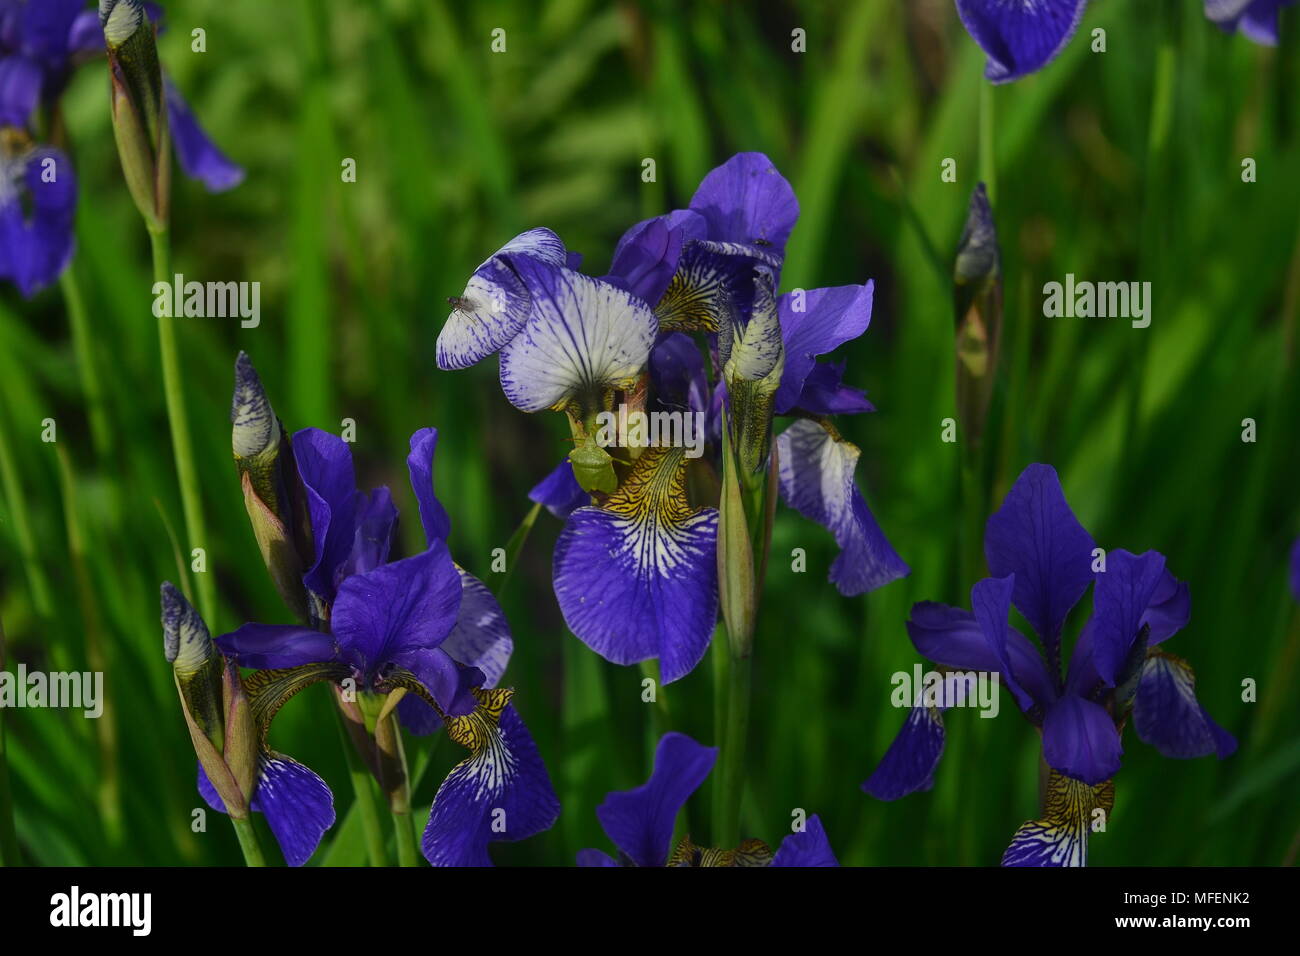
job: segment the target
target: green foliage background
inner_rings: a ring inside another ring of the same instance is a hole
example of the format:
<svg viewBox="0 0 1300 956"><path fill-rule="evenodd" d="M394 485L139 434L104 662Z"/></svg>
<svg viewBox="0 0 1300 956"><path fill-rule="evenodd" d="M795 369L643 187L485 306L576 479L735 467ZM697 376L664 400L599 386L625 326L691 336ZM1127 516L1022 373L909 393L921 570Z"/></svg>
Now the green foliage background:
<svg viewBox="0 0 1300 956"><path fill-rule="evenodd" d="M623 228L686 202L703 174L738 150L764 150L793 183L802 207L783 278L785 289L877 280L873 326L843 357L880 412L841 423L863 454L858 479L913 575L864 598L842 599L825 578L836 550L827 532L782 509L759 627L745 833L778 842L797 807L820 814L842 863L993 864L1019 823L1037 815L1038 736L1008 702L993 721L956 710L933 791L883 805L859 791L903 718L889 703L890 675L917 660L902 625L917 599L964 604L957 445L940 442L940 420L954 414L951 258L975 176L982 57L947 0L776 3L384 0L174 0L162 58L216 140L249 171L243 187L216 197L178 176L174 204L175 269L190 278L261 281L262 326L245 331L233 320L181 320L182 358L221 607L214 632L251 620L288 622L257 556L229 453L228 407L234 354L248 350L289 429L355 419L361 484L389 484L406 516L415 512L404 468L407 436L423 424L441 428L436 488L453 517L452 553L490 583L490 560L528 510L526 492L566 450L560 422L514 411L497 388L495 361L458 374L435 370L434 343L452 296L479 262L524 227L549 225L600 275ZM1296 734L1300 616L1286 586L1285 557L1297 533L1300 400L1295 372L1300 256L1300 9L1285 12L1282 48L1266 51L1205 21L1199 0L1095 0L1070 47L1042 73L995 91L997 217L1005 264L1006 346L993 412L995 504L1026 463L1053 463L1080 518L1105 548L1159 549L1193 593L1193 620L1167 647L1195 664L1200 700L1242 743L1231 760L1167 761L1128 732L1114 815L1091 847L1093 864L1293 864L1300 841L1300 740ZM215 814L193 834L194 760L159 639L158 582L179 575L171 530L182 526L163 403L146 237L121 180L109 125L104 65L84 67L67 93L63 111L81 187L75 271L91 308L90 354L106 383L111 445L96 449L59 287L25 302L9 289L0 301L0 599L12 667L106 670L110 711L98 722L50 709L4 712L17 832L32 864L238 863L235 835ZM564 810L552 832L492 851L498 863L569 864L580 847L610 848L593 814L604 793L642 782L653 737L638 669L608 666L566 632L549 587L549 555L559 524L543 513L504 598L517 643L507 679L550 767ZM315 687L284 709L272 743L321 772L335 791L340 821L312 862L357 863L365 859L328 693ZM1042 318L1041 286L1070 272L1082 279L1152 281L1155 318L1144 332L1121 320ZM672 726L713 744L709 661L664 692ZM426 808L455 748L426 740L408 744L418 761L433 755L415 801ZM707 840L708 784L681 821ZM807 548L808 573L791 574L785 554ZM1172 70L1169 100L1154 95L1160 68ZM190 52L192 28L207 30L207 53ZM357 160L357 183L340 182L342 158ZM943 158L957 159L958 183L940 181ZM1242 183L1241 158L1257 160L1258 182ZM1258 681L1258 703L1241 702L1242 679ZM807 30L807 53L790 52L793 28ZM641 182L642 158L657 160L657 183ZM489 52L495 27L506 29L507 53ZM1090 51L1092 29L1107 31L1107 52ZM53 417L59 441L41 442L42 419ZM1242 419L1257 421L1258 441L1242 443ZM409 552L420 530L408 517L402 535Z"/></svg>

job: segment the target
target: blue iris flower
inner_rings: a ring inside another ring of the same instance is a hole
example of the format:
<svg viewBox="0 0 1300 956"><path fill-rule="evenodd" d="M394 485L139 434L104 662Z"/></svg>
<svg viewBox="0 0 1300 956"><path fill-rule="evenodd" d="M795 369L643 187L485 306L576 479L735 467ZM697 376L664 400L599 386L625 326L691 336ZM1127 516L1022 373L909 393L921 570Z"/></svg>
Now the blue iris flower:
<svg viewBox="0 0 1300 956"><path fill-rule="evenodd" d="M687 835L673 848L672 841L676 818L687 801L707 778L716 761L718 749L703 746L685 734L670 731L661 738L657 746L652 775L646 783L630 791L611 792L596 812L603 829L619 852L618 860L597 849L584 849L577 854L579 867L754 866L810 867L839 866L818 816L809 816L802 830L785 837L775 854L761 840L748 839L735 849L702 848L695 845Z"/></svg>
<svg viewBox="0 0 1300 956"><path fill-rule="evenodd" d="M453 563L446 542L451 520L434 493L432 478L437 431L427 427L411 436L408 466L428 547L417 555L390 561L398 514L387 488L365 493L357 490L349 445L339 437L314 429L301 430L291 438L296 467L306 491L316 558L302 577L310 597L314 627L249 624L216 639L221 651L239 665L264 671L334 664L327 678L339 682L350 679L362 692L414 691L397 705L402 722L415 733L429 733L441 722L453 739L470 749L470 756L452 770L435 797L423 842L425 856L436 865L489 865L487 842L522 839L551 826L558 814L558 801L534 742L510 700L512 691L496 687L513 649L508 624L493 594L479 580Z"/></svg>
<svg viewBox="0 0 1300 956"><path fill-rule="evenodd" d="M438 366L457 370L499 353L500 381L508 400L523 411L564 410L577 437L599 411L643 397L645 410L703 416L705 437L716 457L728 395L728 384L705 369L724 370L733 344L754 338L772 376L760 432L767 430L772 415L789 415L794 423L776 436L779 494L791 507L830 530L841 550L828 575L843 595L859 595L909 573L869 510L854 478L860 451L838 434L827 416L873 411L864 393L843 383L843 367L818 360L866 331L871 318L873 283L777 294L785 250L800 211L793 189L765 155L741 152L706 175L687 207L635 224L618 241L608 274L595 278L576 271L575 257L554 232L540 227L517 236L475 270L438 337ZM576 636L611 662L629 664L656 658L663 681L675 681L694 669L708 647L718 615L716 501L693 501L688 491L691 461L676 447L653 447L620 460L621 473L604 488L580 481L569 457L529 494L566 522L556 546L553 565L554 591L567 624Z"/></svg>
<svg viewBox="0 0 1300 956"><path fill-rule="evenodd" d="M1189 664L1160 647L1190 620L1189 589L1167 570L1164 556L1156 552L1101 551L1073 515L1052 467L1035 463L1022 473L985 530L985 555L992 576L973 585L970 611L930 602L916 604L906 627L920 655L948 670L995 672L1042 737L1043 759L1051 770L1044 818L1023 825L1003 860L1016 865L1083 864L1092 810L1109 810L1113 797L1112 778L1121 766L1121 730L1130 719L1138 736L1169 757L1228 756L1237 748L1235 738L1216 724L1195 698L1195 678ZM918 702L863 790L880 799L891 800L930 787L944 747L943 709L955 702L946 696L940 707ZM1066 618L1091 584L1094 607L1063 669L1062 633ZM1007 621L1012 604L1019 610L1038 638L1039 649Z"/></svg>
<svg viewBox="0 0 1300 956"><path fill-rule="evenodd" d="M33 142L31 135L37 111L55 107L76 67L104 54L105 43L97 12L82 0L0 0L0 127L4 134L0 144L0 279L11 281L28 297L56 280L73 256L77 181L70 159L59 149ZM178 161L185 173L215 192L230 189L242 181L245 172L213 144L170 79L164 77L169 126ZM162 9L148 2L143 8L161 29Z"/></svg>

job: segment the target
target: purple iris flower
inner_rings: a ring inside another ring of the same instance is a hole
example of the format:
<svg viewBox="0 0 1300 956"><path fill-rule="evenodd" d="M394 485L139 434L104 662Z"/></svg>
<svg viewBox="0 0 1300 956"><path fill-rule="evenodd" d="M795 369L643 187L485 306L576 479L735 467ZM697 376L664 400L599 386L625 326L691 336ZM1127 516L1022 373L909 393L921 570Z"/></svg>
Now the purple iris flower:
<svg viewBox="0 0 1300 956"><path fill-rule="evenodd" d="M799 208L792 188L764 154L742 152L708 173L686 208L637 223L618 240L609 274L596 279L570 269L564 244L550 230L534 229L515 238L474 272L439 337L439 367L460 368L499 351L501 387L512 404L527 412L561 408L570 420L576 443L589 440L597 414L622 405L703 423L704 442L716 457L731 390L721 375L709 376L706 367L725 374L733 351L743 350L760 398L750 400L756 433L768 433L774 413L799 419L778 437L780 494L791 507L830 530L842 549L829 574L841 593L856 596L909 572L872 516L854 478L859 450L841 438L824 416L872 410L863 392L843 384L843 367L818 361L868 329L873 284L773 294ZM573 454L529 493L566 521L553 557L554 591L570 630L605 659L624 665L657 658L662 681L675 681L695 668L710 643L718 615L717 510L710 501L694 504L687 493L691 461L679 447L650 447L600 474L601 450L589 446L592 473L576 474Z"/></svg>
<svg viewBox="0 0 1300 956"><path fill-rule="evenodd" d="M494 687L502 676L513 646L505 615L487 587L452 561L446 543L451 521L434 492L432 475L437 429L423 428L412 436L407 464L427 543L427 550L405 559L388 561L399 518L387 487L364 493L357 488L349 443L334 435L311 427L293 435L293 455L307 495L316 560L302 575L312 608L313 628L249 623L217 640L223 651L248 668L271 669L335 660L350 666L361 690L383 684L387 670L400 667L414 674L446 713L458 717L475 709L471 687ZM432 709L413 699L399 706L410 730L427 733L435 727Z"/></svg>
<svg viewBox="0 0 1300 956"><path fill-rule="evenodd" d="M77 194L77 179L71 163L61 151L51 148L26 145L18 148L17 155L0 155L0 278L13 282L24 296L30 297L55 279L71 260L75 245L73 229Z"/></svg>
<svg viewBox="0 0 1300 956"><path fill-rule="evenodd" d="M522 839L552 825L559 805L534 742L510 700L511 690L496 688L513 646L506 618L488 588L453 562L446 543L451 521L434 492L432 473L437 431L427 427L412 435L407 463L427 544L425 551L399 560L389 560L398 516L389 491L382 487L365 494L357 489L349 444L317 428L300 430L291 439L295 463L306 493L314 546L314 561L304 574L313 627L249 624L217 639L220 649L239 665L264 671L332 664L330 680L352 679L361 692L386 693L400 687L415 691L397 704L402 722L415 733L427 733L444 723L450 736L470 749L472 755L452 770L436 796L424 839L425 856L436 865L488 865L487 842ZM496 825L496 811L504 811L504 827Z"/></svg>
<svg viewBox="0 0 1300 956"><path fill-rule="evenodd" d="M717 758L718 749L703 746L685 734L670 732L659 739L651 779L633 790L610 793L596 812L603 829L620 853L617 860L597 849L584 849L577 854L578 866L591 867L734 866L738 867L769 866L823 867L839 865L829 844L823 827L817 815L809 817L803 830L785 837L775 855L760 839L745 840L738 849L698 848L687 835L673 848L672 841L676 818L683 805L707 778Z"/></svg>
<svg viewBox="0 0 1300 956"><path fill-rule="evenodd" d="M1109 780L1120 768L1122 728L1130 716L1138 736L1168 757L1189 758L1216 753L1222 760L1236 749L1235 739L1215 723L1194 697L1195 678L1188 664L1158 647L1190 619L1189 589L1166 569L1165 558L1154 550L1138 555L1119 549L1104 555L1073 515L1052 467L1035 463L1024 470L985 530L985 554L992 575L971 588L971 611L930 602L915 604L907 627L920 655L948 670L997 673L1026 717L1042 732L1044 760L1052 770L1047 817L1023 828L1003 862L1038 865L1083 862L1089 823L1079 806L1103 806L1110 799ZM939 707L919 700L863 790L888 801L931 786L944 744L942 710L955 702L947 697ZM1091 584L1094 606L1063 672L1062 631L1068 615ZM1007 621L1013 603L1033 629L1043 653Z"/></svg>
<svg viewBox="0 0 1300 956"><path fill-rule="evenodd" d="M1070 40L1080 23L1086 6L1086 0L956 0L957 11L965 27L987 56L985 77L993 83L1010 82L1037 71L1055 59Z"/></svg>
<svg viewBox="0 0 1300 956"><path fill-rule="evenodd" d="M1279 43L1278 20L1281 9L1295 4L1297 0L1204 0L1205 16L1226 32L1240 32L1257 44L1275 46Z"/></svg>
<svg viewBox="0 0 1300 956"><path fill-rule="evenodd" d="M72 259L77 180L70 161L60 150L32 144L26 134L38 109L53 108L62 94L75 67L104 54L105 43L97 12L81 0L3 0L0 4L0 127L8 127L0 156L0 278L12 281L27 298L54 281ZM182 170L214 192L231 188L243 180L243 169L229 160L210 140L171 81L164 78L171 135ZM155 4L142 5L154 22L161 22L162 10Z"/></svg>

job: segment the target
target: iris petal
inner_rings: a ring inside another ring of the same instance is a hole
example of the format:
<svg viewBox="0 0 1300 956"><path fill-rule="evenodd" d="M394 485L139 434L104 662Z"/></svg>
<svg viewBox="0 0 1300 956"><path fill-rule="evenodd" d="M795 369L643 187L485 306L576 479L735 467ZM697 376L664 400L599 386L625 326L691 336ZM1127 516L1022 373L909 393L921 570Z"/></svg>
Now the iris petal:
<svg viewBox="0 0 1300 956"><path fill-rule="evenodd" d="M629 229L623 236L616 247L607 280L616 283L652 306L658 302L667 288L676 270L686 236L682 228L673 228L667 216L660 216L640 222Z"/></svg>
<svg viewBox="0 0 1300 956"><path fill-rule="evenodd" d="M1073 35L1083 16L1087 0L956 0L958 13L967 30L987 55L985 77L993 83L1009 82L1041 69L1058 55Z"/></svg>
<svg viewBox="0 0 1300 956"><path fill-rule="evenodd" d="M755 270L764 269L774 276L779 274L781 258L772 251L755 245L707 240L690 240L684 244L676 272L653 310L663 331L705 331L730 336L731 331L722 327L731 321L731 312L743 319L752 304Z"/></svg>
<svg viewBox="0 0 1300 956"><path fill-rule="evenodd" d="M805 517L822 525L833 534L842 551L830 568L830 579L844 596L852 596L873 590L909 573L910 569L897 554L876 522L853 478L860 453L857 447L833 434L817 421L798 420L778 436L780 493L785 502Z"/></svg>
<svg viewBox="0 0 1300 956"><path fill-rule="evenodd" d="M839 866L819 817L815 814L807 819L805 830L787 836L783 839L770 864L775 867L832 867Z"/></svg>
<svg viewBox="0 0 1300 956"><path fill-rule="evenodd" d="M550 827L558 816L560 805L534 741L513 706L508 704L512 691L501 689L479 692L480 706L471 714L448 721L448 736L470 750L470 756L454 767L436 793L422 841L423 854L434 866L491 866L486 844L497 841L518 841Z"/></svg>
<svg viewBox="0 0 1300 956"><path fill-rule="evenodd" d="M358 498L350 445L339 437L315 428L308 428L293 434L292 445L298 470L306 490L315 551L315 562L303 577L306 586L328 603L333 600L336 583L336 572L348 558L354 541Z"/></svg>
<svg viewBox="0 0 1300 956"><path fill-rule="evenodd" d="M27 57L11 55L0 58L0 125L25 128L40 99L43 76L39 65Z"/></svg>
<svg viewBox="0 0 1300 956"><path fill-rule="evenodd" d="M972 588L971 597L973 611L990 653L997 664L997 668L1023 711L1030 710L1035 700L1020 684L1014 670L1009 644L1012 631L1007 622L1014 583L1013 575L1003 578L990 578L980 581Z"/></svg>
<svg viewBox="0 0 1300 956"><path fill-rule="evenodd" d="M667 683L686 675L706 652L717 617L718 596L716 555L717 511L711 508L692 510L685 495L685 459L680 448L655 448L643 453L616 493L601 507L581 507L573 513L557 541L554 557L554 590L566 622L575 635L604 658L620 665L658 658L662 680Z"/></svg>
<svg viewBox="0 0 1300 956"><path fill-rule="evenodd" d="M562 520L567 519L577 508L590 503L591 498L581 487L575 478L571 462L566 457L540 482L531 489L528 496L530 500L543 505L553 515Z"/></svg>
<svg viewBox="0 0 1300 956"><path fill-rule="evenodd" d="M671 732L664 735L657 745L653 771L647 783L631 790L611 792L597 810L598 819L612 842L639 867L660 867L667 862L676 818L681 808L709 775L717 758L718 748L705 747L684 734Z"/></svg>
<svg viewBox="0 0 1300 956"><path fill-rule="evenodd" d="M234 188L245 179L245 170L228 158L209 137L172 81L164 73L164 85L170 132L180 166L187 176L203 183L209 192L218 193Z"/></svg>
<svg viewBox="0 0 1300 956"><path fill-rule="evenodd" d="M1043 755L1049 766L1063 774L1095 786L1110 778L1118 771L1123 750L1118 732L1110 715L1101 705L1073 694L1066 693L1048 710L1043 723Z"/></svg>
<svg viewBox="0 0 1300 956"><path fill-rule="evenodd" d="M1078 522L1065 499L1056 471L1048 465L1032 464L1019 476L1000 508L986 523L985 552L991 575L998 577L1015 574L1013 601L1043 641L1051 660L1058 651L1062 623L1092 581L1091 561L1094 546L1092 538Z"/></svg>
<svg viewBox="0 0 1300 956"><path fill-rule="evenodd" d="M25 297L30 297L59 277L70 261L75 247L74 226L77 192L77 178L70 161L62 152L42 146L16 161L21 164L18 189L0 182L0 277L12 280ZM2 170L3 175L8 176L9 170Z"/></svg>
<svg viewBox="0 0 1300 956"><path fill-rule="evenodd" d="M526 257L512 259L531 296L532 312L524 327L501 351L500 380L506 396L515 406L530 413L576 401L585 409L607 389L631 385L645 366L657 332L657 323L648 306L638 298L613 285L561 268L555 268Z"/></svg>
<svg viewBox="0 0 1300 956"><path fill-rule="evenodd" d="M239 666L261 670L296 667L304 664L335 660L339 650L330 635L318 630L292 626L246 623L233 632L222 635L216 639L217 645L225 655L235 660Z"/></svg>
<svg viewBox="0 0 1300 956"><path fill-rule="evenodd" d="M1235 738L1215 723L1195 696L1195 676L1190 666L1180 658L1160 652L1151 652L1145 661L1133 706L1134 727L1140 739L1158 749L1164 756L1185 759L1215 754L1222 760L1236 751L1237 744Z"/></svg>
<svg viewBox="0 0 1300 956"><path fill-rule="evenodd" d="M1002 865L1023 867L1064 866L1086 866L1089 834L1097 811L1108 814L1114 807L1114 784L1109 780L1092 787L1054 771L1049 774L1043 818L1025 823L1017 831L1002 858Z"/></svg>
<svg viewBox="0 0 1300 956"><path fill-rule="evenodd" d="M445 541L451 533L451 523L448 514L436 496L433 475L434 459L438 437L437 428L427 427L418 430L410 438L410 449L407 460L410 481L417 500L420 517L427 543L439 540Z"/></svg>
<svg viewBox="0 0 1300 956"><path fill-rule="evenodd" d="M455 626L440 647L454 659L464 665L478 668L483 674L483 687L494 688L502 677L513 650L513 644L509 623L497 599L481 580L459 568L463 588L461 602Z"/></svg>
<svg viewBox="0 0 1300 956"><path fill-rule="evenodd" d="M340 586L332 611L331 626L343 659L368 676L404 651L437 648L456 624L462 595L461 578L444 545L437 543L424 552L345 579Z"/></svg>
<svg viewBox="0 0 1300 956"><path fill-rule="evenodd" d="M1091 620L1093 662L1099 676L1109 686L1114 686L1132 647L1152 599L1165 574L1165 558L1157 552L1151 550L1139 556L1118 548L1107 556L1106 570L1097 574L1094 589L1094 611Z"/></svg>
<svg viewBox="0 0 1300 956"><path fill-rule="evenodd" d="M909 635L918 652L927 659L943 666L961 670L1000 671L1005 665L993 651L974 613L934 602L921 602L913 606L907 625ZM1057 697L1056 689L1039 652L1032 643L1009 625L1006 629L1006 653L1015 681L1031 695L1032 701L1045 710Z"/></svg>
<svg viewBox="0 0 1300 956"><path fill-rule="evenodd" d="M708 238L719 241L771 246L776 253L781 254L799 215L799 206L792 188L764 153L744 152L735 155L705 176L689 204L691 209L703 216L708 226Z"/></svg>
<svg viewBox="0 0 1300 956"><path fill-rule="evenodd" d="M437 365L444 370L467 368L499 350L523 329L531 310L531 296L516 267L519 262L532 259L555 266L564 266L568 259L564 245L556 234L548 229L536 228L517 235L476 269L446 322L437 340Z"/></svg>
<svg viewBox="0 0 1300 956"><path fill-rule="evenodd" d="M268 751L261 759L257 784L250 805L251 810L263 813L288 865L296 867L305 864L317 848L324 833L336 821L332 795L326 783L310 769L286 756ZM212 808L223 813L227 812L223 802L200 765L198 772L198 788L201 795Z"/></svg>
<svg viewBox="0 0 1300 956"><path fill-rule="evenodd" d="M781 295L777 303L785 349L785 366L776 399L776 412L786 413L797 404L805 384L816 365L817 358L862 335L870 324L874 284L870 280L867 284L808 290L802 293Z"/></svg>
<svg viewBox="0 0 1300 956"><path fill-rule="evenodd" d="M941 712L938 708L918 706L910 709L902 727L872 775L861 785L864 791L877 799L891 801L915 792L930 790L934 785L933 775L944 749L945 733Z"/></svg>

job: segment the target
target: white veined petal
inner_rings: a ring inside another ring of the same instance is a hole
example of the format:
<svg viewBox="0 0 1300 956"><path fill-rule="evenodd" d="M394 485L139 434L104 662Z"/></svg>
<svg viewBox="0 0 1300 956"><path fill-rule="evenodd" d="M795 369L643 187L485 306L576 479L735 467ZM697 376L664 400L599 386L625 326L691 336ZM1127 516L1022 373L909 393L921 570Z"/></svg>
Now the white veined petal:
<svg viewBox="0 0 1300 956"><path fill-rule="evenodd" d="M517 407L530 413L555 406L571 398L594 398L607 388L631 383L646 365L659 325L646 303L620 288L564 268L551 267L531 259L515 259L516 267L531 295L532 311L525 327L502 349L500 375L505 396Z"/></svg>
<svg viewBox="0 0 1300 956"><path fill-rule="evenodd" d="M514 265L515 260L533 259L555 266L564 265L567 253L559 237L549 229L537 228L516 236L476 269L448 317L437 341L437 364L444 370L467 368L502 348L522 329L528 318L531 304L529 294Z"/></svg>

